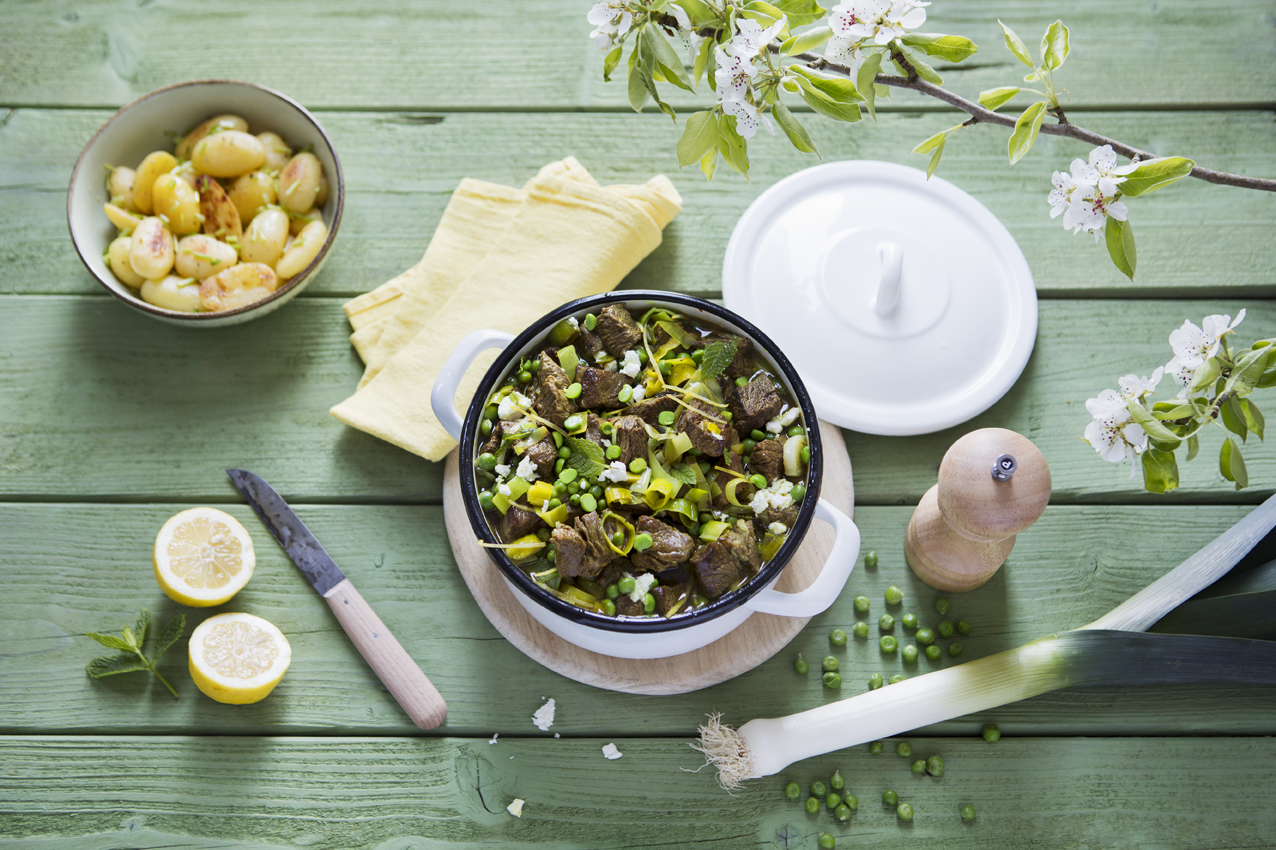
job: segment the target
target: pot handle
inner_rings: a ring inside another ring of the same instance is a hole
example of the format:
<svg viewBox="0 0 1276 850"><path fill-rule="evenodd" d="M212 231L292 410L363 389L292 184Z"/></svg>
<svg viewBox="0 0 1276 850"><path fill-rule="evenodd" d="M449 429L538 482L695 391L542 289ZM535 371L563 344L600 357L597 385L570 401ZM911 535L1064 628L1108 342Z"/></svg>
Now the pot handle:
<svg viewBox="0 0 1276 850"><path fill-rule="evenodd" d="M441 369L431 392L431 406L436 417L442 426L452 438L459 441L463 423L463 415L455 409L455 397L461 380L479 353L492 348L505 348L514 338L512 334L492 329L482 329L471 333L460 342L448 358Z"/></svg>
<svg viewBox="0 0 1276 850"><path fill-rule="evenodd" d="M811 617L824 611L836 601L849 577L858 557L861 541L857 525L844 513L821 498L815 507L815 517L832 525L836 536L834 545L823 568L812 584L804 590L794 593L787 593L768 588L757 593L743 606L757 612L792 617Z"/></svg>

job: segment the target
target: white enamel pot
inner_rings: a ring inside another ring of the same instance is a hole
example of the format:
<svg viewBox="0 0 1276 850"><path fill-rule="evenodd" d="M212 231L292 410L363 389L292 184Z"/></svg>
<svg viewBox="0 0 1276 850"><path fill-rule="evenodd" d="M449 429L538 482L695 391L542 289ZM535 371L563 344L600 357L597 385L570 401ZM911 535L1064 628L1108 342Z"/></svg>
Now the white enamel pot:
<svg viewBox="0 0 1276 850"><path fill-rule="evenodd" d="M588 297L564 305L548 313L517 336L494 330L478 330L461 342L446 361L432 390L431 405L440 423L460 443L460 482L467 516L478 540L499 544L479 504L472 458L481 439L479 427L487 398L516 361L542 345L549 330L568 316L582 317L610 304L622 304L639 315L655 305L713 323L752 341L759 356L784 383L800 407L808 429L810 456L806 496L784 544L754 580L698 609L667 619L660 617L626 618L587 612L545 593L499 549L486 550L519 602L531 616L557 636L577 646L608 656L633 659L665 658L702 648L729 633L755 612L806 619L826 610L839 596L859 555L860 535L853 521L830 503L818 498L822 479L822 450L815 411L794 367L758 328L724 307L690 296L651 291L623 291ZM798 593L783 593L774 588L785 565L797 550L814 518L830 524L836 533L835 544L815 582ZM456 409L454 399L462 378L478 354L493 348L504 349L484 376L464 416Z"/></svg>

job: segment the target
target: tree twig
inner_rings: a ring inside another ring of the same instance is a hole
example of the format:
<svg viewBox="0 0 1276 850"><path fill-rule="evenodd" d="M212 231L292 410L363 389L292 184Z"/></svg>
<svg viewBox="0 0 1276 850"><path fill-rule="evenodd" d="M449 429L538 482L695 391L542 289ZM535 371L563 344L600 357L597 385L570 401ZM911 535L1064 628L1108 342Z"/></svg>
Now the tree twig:
<svg viewBox="0 0 1276 850"><path fill-rule="evenodd" d="M998 113L920 78L913 73L908 77L878 74L875 81L879 84L916 91L947 103L973 117L962 123L967 127L979 122L1014 128L1016 121L1015 117ZM1151 159L1156 155L1068 122L1060 112L1060 123L1042 125L1039 131L1043 134L1069 137L1098 146L1110 145L1114 151L1134 160ZM1272 192L1276 192L1276 179L1259 178L1213 170L1196 165L1189 176L1213 183ZM853 79L852 69L845 65L832 62L809 52L793 56L818 70L825 70Z"/></svg>

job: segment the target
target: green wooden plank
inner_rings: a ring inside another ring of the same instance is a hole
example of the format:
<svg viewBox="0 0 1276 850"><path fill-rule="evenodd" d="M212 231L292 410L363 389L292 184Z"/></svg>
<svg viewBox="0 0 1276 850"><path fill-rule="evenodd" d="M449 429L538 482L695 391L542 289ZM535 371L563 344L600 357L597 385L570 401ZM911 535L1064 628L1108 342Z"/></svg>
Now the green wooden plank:
<svg viewBox="0 0 1276 850"><path fill-rule="evenodd" d="M464 175L519 186L547 162L573 153L605 183L644 181L657 172L669 174L685 197L684 211L667 230L664 244L629 276L625 285L714 295L720 291L722 259L730 233L749 203L777 180L820 161L763 132L752 141L752 183L722 168L711 185L694 168L679 172L673 150L679 129L657 116L626 114L472 114L440 116L341 112L320 115L342 157L349 195L333 257L305 295L354 295L372 288L418 262L452 190ZM1047 296L1273 295L1276 291L1276 246L1270 236L1276 217L1276 196L1188 180L1172 188L1130 202L1139 248L1139 271L1134 285L1112 266L1103 247L1067 232L1049 214L1050 173L1089 151L1087 146L1055 137L1040 137L1033 151L1013 169L1006 162L1006 131L978 126L953 138L938 174L974 195L1005 223L1025 253L1040 293ZM17 110L0 128L0 259L6 264L0 293L102 293L78 259L66 233L65 194L68 178L82 146L109 113L99 111ZM1097 130L1162 153L1190 155L1209 167L1258 175L1276 174L1276 128L1266 113L1123 113L1075 114ZM909 152L918 141L953 124L945 115L891 114L853 126L808 122L826 161L850 159L883 160L924 168L926 158Z"/></svg>
<svg viewBox="0 0 1276 850"><path fill-rule="evenodd" d="M195 332L163 325L105 298L0 296L0 338L7 342L0 379L0 497L37 498L238 501L223 472L229 466L247 467L278 483L287 497L311 501L440 501L442 468L338 423L326 410L353 391L362 368L347 340L348 326L336 299L301 299L275 314L239 327ZM976 427L1000 425L1023 433L1038 444L1051 466L1055 502L1134 501L1158 505L1195 501L1255 503L1276 486L1276 455L1258 442L1244 448L1253 488L1237 493L1216 471L1221 435L1206 433L1199 458L1182 466L1182 489L1168 498L1143 493L1140 481L1128 480L1130 466L1104 463L1080 438L1089 419L1083 402L1131 371L1147 374L1169 359L1168 332L1187 319L1251 309L1239 331L1249 340L1276 335L1276 306L1248 301L1161 301L1043 300L1037 347L1024 375L1006 397L973 421L937 434L900 439L847 433L860 504L912 504L934 483L939 460L955 438Z"/></svg>
<svg viewBox="0 0 1276 850"><path fill-rule="evenodd" d="M623 78L609 85L602 82L602 55L589 40L588 0L535 0L516 3L382 2L335 0L307 3L304 12L284 1L239 0L197 6L149 4L124 8L111 2L7 2L6 25L0 37L0 104L116 106L162 85L191 78L228 77L274 86L310 106L440 108L628 108ZM1020 83L1024 70L1004 47L996 19L1006 20L1033 48L1048 25L1061 13L1072 30L1072 58L1056 78L1075 105L1194 104L1226 103L1268 106L1276 99L1276 71L1271 62L1270 3L1263 0L1236 0L1211 9L1208 27L1198 24L1200 6L1187 0L1164 0L1154 6L1133 0L1086 0L1054 8L1029 0L983 0L932 5L925 30L968 35L982 51L961 66L938 65L955 89L971 95L983 89ZM670 101L679 105L698 102L670 87ZM224 38L196 38L191 33L226 33ZM703 83L699 103L711 95Z"/></svg>
<svg viewBox="0 0 1276 850"><path fill-rule="evenodd" d="M940 739L925 749L943 755L947 770L942 778L912 775L906 761L890 755L869 756L864 747L804 762L779 776L753 782L735 797L716 787L709 773L680 770L698 763L684 739L619 739L622 761L605 761L599 747L610 740L517 741L376 739L129 738L0 738L0 847L32 850L131 848L290 847L361 847L402 850L494 844L505 848L814 847L817 833L828 831L843 846L890 847L943 842L943 847L1084 847L1229 848L1267 846L1276 823L1276 794L1269 777L1276 741L1263 738L1228 741L1226 759L1217 757L1224 743L1210 739L1008 740ZM811 817L781 793L785 781L826 779L838 768L861 805L847 825L838 824L827 810ZM915 806L915 820L905 825L878 800L887 787ZM527 801L520 820L503 810L516 796ZM964 803L977 807L977 820L963 823L958 811Z"/></svg>
<svg viewBox="0 0 1276 850"><path fill-rule="evenodd" d="M277 691L256 706L224 706L203 698L189 680L183 643L174 649L161 667L182 694L175 702L161 686L137 674L91 681L83 665L104 651L81 634L87 631L117 631L147 605L162 622L181 609L157 589L149 561L155 533L181 505L0 504L0 577L6 592L0 598L0 731L116 734L204 732L222 734L328 733L407 734L416 732L361 660L334 620L245 505L227 506L253 535L260 563L250 584L227 605L209 610L186 609L188 632L206 616L226 610L254 612L279 626L293 646L293 664ZM890 584L904 589L906 609L934 627L936 592L922 585L905 566L901 550L908 508L860 508L856 513L865 546L881 556L876 570L858 567L837 602L772 659L742 677L698 693L665 697L634 696L593 689L546 670L521 654L487 623L455 569L438 507L307 505L299 513L443 694L451 707L442 735L538 735L529 718L547 696L559 703L554 731L567 736L619 734L688 735L714 709L736 724L758 716L782 716L865 691L871 672L917 674L935 666L882 658L874 641L853 640L843 649L831 650L827 635L836 626L848 631L857 618L851 600L860 593L872 599L874 620L884 609L883 592ZM1053 507L1021 538L1009 564L985 588L953 598L952 616L972 623L962 659L976 658L1090 622L1133 594L1240 519L1249 508L1227 507ZM1271 705L1276 686L1196 687L1070 690L932 727L925 734L974 735L985 722L998 722L1008 735L1276 734ZM846 683L838 693L823 688L816 672L800 678L791 667L798 652L815 661L834 651Z"/></svg>

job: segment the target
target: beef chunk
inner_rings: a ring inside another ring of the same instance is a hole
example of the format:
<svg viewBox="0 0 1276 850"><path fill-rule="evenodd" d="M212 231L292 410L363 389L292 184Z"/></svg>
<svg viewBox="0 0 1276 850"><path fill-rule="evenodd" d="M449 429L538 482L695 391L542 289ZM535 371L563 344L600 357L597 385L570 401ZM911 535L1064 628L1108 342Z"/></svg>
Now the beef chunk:
<svg viewBox="0 0 1276 850"><path fill-rule="evenodd" d="M601 429L601 419L595 414L591 412L588 414L587 425L583 438L602 449L604 438Z"/></svg>
<svg viewBox="0 0 1276 850"><path fill-rule="evenodd" d="M750 466L753 472L761 474L770 482L782 476L783 468L783 446L777 439L769 439L758 443L751 456Z"/></svg>
<svg viewBox="0 0 1276 850"><path fill-rule="evenodd" d="M693 540L690 536L651 516L642 516L636 523L636 533L647 533L652 537L653 543L649 548L633 555L634 564L643 566L651 572L662 572L687 561L695 547Z"/></svg>
<svg viewBox="0 0 1276 850"><path fill-rule="evenodd" d="M531 511L521 508L516 505L511 505L502 519L500 525L500 538L506 542L512 542L534 531L544 523L537 514Z"/></svg>
<svg viewBox="0 0 1276 850"><path fill-rule="evenodd" d="M637 416L649 424L658 425L658 414L663 412L676 410L679 406L675 399L670 395L659 395L630 405L622 411L623 414Z"/></svg>
<svg viewBox="0 0 1276 850"><path fill-rule="evenodd" d="M494 420L492 431L488 439L480 448L480 452L498 453L504 439L506 435L519 432L525 425L525 419L510 421Z"/></svg>
<svg viewBox="0 0 1276 850"><path fill-rule="evenodd" d="M778 522L784 525L786 529L790 529L796 520L799 510L798 505L791 505L785 508L769 507L761 514L757 518L760 523L768 526L774 522Z"/></svg>
<svg viewBox="0 0 1276 850"><path fill-rule="evenodd" d="M609 305L601 310L597 316L596 331L607 351L618 359L622 358L625 352L639 347L642 343L643 333L628 311L621 305Z"/></svg>
<svg viewBox="0 0 1276 850"><path fill-rule="evenodd" d="M565 372L557 362L546 351L542 351L539 357L540 364L533 401L534 408L541 417L561 427L566 416L578 410L577 404L566 396L566 390L570 385Z"/></svg>
<svg viewBox="0 0 1276 850"><path fill-rule="evenodd" d="M578 366L575 379L581 386L581 394L578 400L580 407L585 409L602 407L613 409L620 405L619 392L626 383L626 375L588 366Z"/></svg>
<svg viewBox="0 0 1276 850"><path fill-rule="evenodd" d="M738 343L736 355L726 369L725 374L727 378L733 380L738 377L750 377L757 369L753 357L753 345L750 340L740 337L736 337Z"/></svg>
<svg viewBox="0 0 1276 850"><path fill-rule="evenodd" d="M628 465L630 461L636 458L646 458L648 449L649 438L643 420L636 416L626 415L613 420L612 443L620 447L621 453L619 460Z"/></svg>
<svg viewBox="0 0 1276 850"><path fill-rule="evenodd" d="M725 449L725 441L722 431L722 424L709 418L709 416L720 419L713 407L698 399L692 399L683 410L677 421L676 427L678 431L686 433L690 439L693 447L705 454L715 457L721 457Z"/></svg>
<svg viewBox="0 0 1276 850"><path fill-rule="evenodd" d="M755 574L760 566L760 557L753 522L741 519L737 520L734 527L721 535L718 542L725 546L742 568L746 568L749 574Z"/></svg>
<svg viewBox="0 0 1276 850"><path fill-rule="evenodd" d="M617 615L637 617L645 615L644 607L641 601L635 602L625 595L620 595L615 601Z"/></svg>
<svg viewBox="0 0 1276 850"><path fill-rule="evenodd" d="M634 574L634 569L628 558L618 556L607 564L595 580L605 588L618 583L625 573Z"/></svg>
<svg viewBox="0 0 1276 850"><path fill-rule="evenodd" d="M714 599L726 592L740 580L741 572L739 563L724 544L718 540L700 547L693 553L691 560L697 581L707 597Z"/></svg>
<svg viewBox="0 0 1276 850"><path fill-rule="evenodd" d="M603 349L602 342L598 336L582 327L574 343L578 355L592 363L596 363L599 355Z"/></svg>
<svg viewBox="0 0 1276 850"><path fill-rule="evenodd" d="M744 432L762 428L766 422L780 413L782 406L782 402L770 377L762 373L743 387L735 387L728 400L735 425Z"/></svg>
<svg viewBox="0 0 1276 850"><path fill-rule="evenodd" d="M554 466L558 457L556 444L551 437L546 437L525 450L525 456L530 457L537 467L538 476L542 479L552 482L554 478Z"/></svg>
<svg viewBox="0 0 1276 850"><path fill-rule="evenodd" d="M553 531L551 539L556 548L555 565L561 575L569 577L576 577L581 575L584 568L586 545L584 540L576 530L565 525L559 525Z"/></svg>
<svg viewBox="0 0 1276 850"><path fill-rule="evenodd" d="M650 590L656 601L656 612L663 616L668 617L671 610L679 601L685 599L687 592L686 586L658 585Z"/></svg>
<svg viewBox="0 0 1276 850"><path fill-rule="evenodd" d="M615 554L607 544L602 521L596 510L576 519L575 528L586 544L586 549L581 574L587 577L592 577L600 573L605 566L614 558Z"/></svg>

